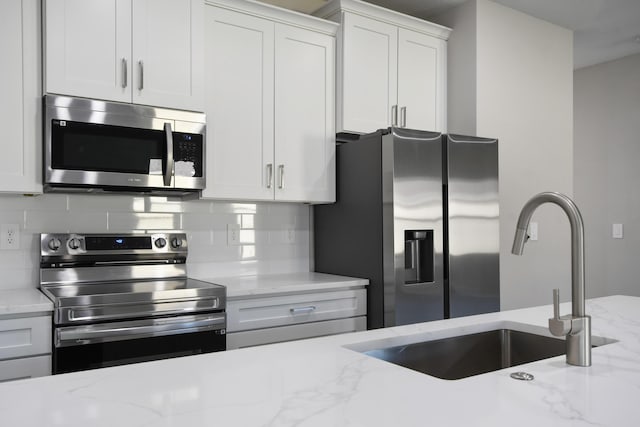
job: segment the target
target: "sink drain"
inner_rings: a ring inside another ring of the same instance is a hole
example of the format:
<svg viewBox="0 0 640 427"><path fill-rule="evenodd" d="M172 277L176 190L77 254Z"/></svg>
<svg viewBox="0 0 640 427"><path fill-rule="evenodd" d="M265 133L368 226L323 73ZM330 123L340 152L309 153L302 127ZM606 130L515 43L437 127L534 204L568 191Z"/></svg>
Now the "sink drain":
<svg viewBox="0 0 640 427"><path fill-rule="evenodd" d="M526 372L519 371L521 372L515 372L510 374L510 377L517 380L528 381L530 381L534 379L533 375Z"/></svg>

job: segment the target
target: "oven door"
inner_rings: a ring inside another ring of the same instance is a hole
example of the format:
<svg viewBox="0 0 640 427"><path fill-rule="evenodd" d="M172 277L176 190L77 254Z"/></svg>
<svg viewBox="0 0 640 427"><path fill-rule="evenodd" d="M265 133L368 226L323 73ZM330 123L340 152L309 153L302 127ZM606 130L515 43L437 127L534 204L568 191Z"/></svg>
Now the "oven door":
<svg viewBox="0 0 640 427"><path fill-rule="evenodd" d="M57 327L54 330L53 373L56 374L112 366L226 350L226 315L222 313L203 314L105 323L79 326Z"/></svg>

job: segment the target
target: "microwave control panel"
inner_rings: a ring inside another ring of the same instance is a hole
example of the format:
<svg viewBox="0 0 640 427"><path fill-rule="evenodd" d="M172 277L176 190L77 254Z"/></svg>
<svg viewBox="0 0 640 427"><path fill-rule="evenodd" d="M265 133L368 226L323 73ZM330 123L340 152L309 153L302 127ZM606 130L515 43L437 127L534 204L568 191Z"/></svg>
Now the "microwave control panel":
<svg viewBox="0 0 640 427"><path fill-rule="evenodd" d="M187 162L192 164L195 171L195 176L200 177L202 176L203 150L203 135L197 134L174 132L173 134L174 150L174 160L177 162Z"/></svg>

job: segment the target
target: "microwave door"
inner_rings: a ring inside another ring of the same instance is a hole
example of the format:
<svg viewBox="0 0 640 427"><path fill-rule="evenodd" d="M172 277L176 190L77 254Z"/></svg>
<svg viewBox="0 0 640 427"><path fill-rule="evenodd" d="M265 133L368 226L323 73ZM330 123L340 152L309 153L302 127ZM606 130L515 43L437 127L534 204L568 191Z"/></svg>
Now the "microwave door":
<svg viewBox="0 0 640 427"><path fill-rule="evenodd" d="M165 120L155 119L146 119L145 128L114 125L110 124L78 122L71 120L54 119L50 122L51 130L50 162L45 169L47 184L60 184L84 186L156 188L172 188L173 158L170 163L167 154L173 151L172 134L168 140L165 122L171 130L171 123ZM112 115L107 123L118 122ZM168 174L169 185L165 185L165 178Z"/></svg>

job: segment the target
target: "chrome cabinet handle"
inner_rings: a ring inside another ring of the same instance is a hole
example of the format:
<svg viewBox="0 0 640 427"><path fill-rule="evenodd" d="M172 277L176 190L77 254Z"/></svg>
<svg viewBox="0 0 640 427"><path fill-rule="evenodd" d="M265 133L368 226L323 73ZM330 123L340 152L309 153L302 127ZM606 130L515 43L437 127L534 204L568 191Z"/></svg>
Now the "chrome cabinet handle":
<svg viewBox="0 0 640 427"><path fill-rule="evenodd" d="M406 126L406 106L400 108L400 127L405 128Z"/></svg>
<svg viewBox="0 0 640 427"><path fill-rule="evenodd" d="M278 188L280 189L284 189L285 184L284 183L284 165L280 165L278 166L279 176L279 181Z"/></svg>
<svg viewBox="0 0 640 427"><path fill-rule="evenodd" d="M398 107L397 105L393 105L391 111L391 125L393 126L397 126L398 120Z"/></svg>
<svg viewBox="0 0 640 427"><path fill-rule="evenodd" d="M305 307L300 307L290 308L290 312L292 315L301 314L308 314L316 310L316 306L307 306Z"/></svg>
<svg viewBox="0 0 640 427"><path fill-rule="evenodd" d="M166 137L166 141L167 157L166 167L164 173L164 186L171 186L171 179L174 174L174 165L173 144L173 140L171 123L164 123L164 129Z"/></svg>
<svg viewBox="0 0 640 427"><path fill-rule="evenodd" d="M121 85L123 89L127 87L128 83L128 79L127 62L126 58L122 58L121 65L122 63L122 85Z"/></svg>
<svg viewBox="0 0 640 427"><path fill-rule="evenodd" d="M139 86L138 88L140 91L143 90L144 86L144 65L142 60L141 60L139 61L138 62L140 75L139 82Z"/></svg>
<svg viewBox="0 0 640 427"><path fill-rule="evenodd" d="M267 171L267 183L266 187L269 189L272 188L273 178L273 165L274 164L270 163L266 165Z"/></svg>

